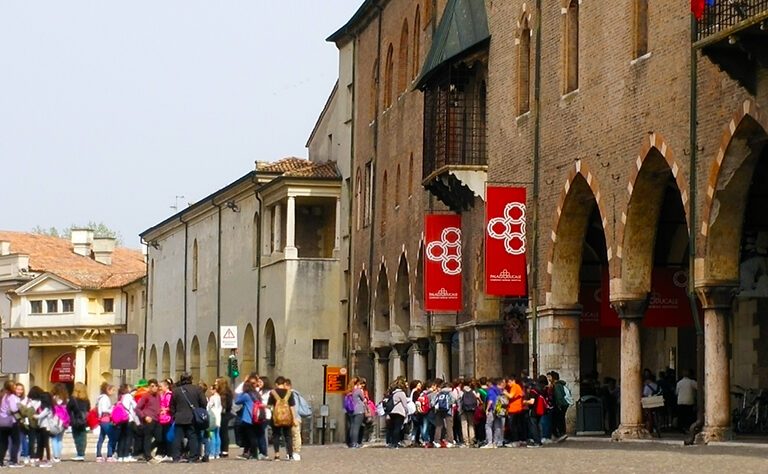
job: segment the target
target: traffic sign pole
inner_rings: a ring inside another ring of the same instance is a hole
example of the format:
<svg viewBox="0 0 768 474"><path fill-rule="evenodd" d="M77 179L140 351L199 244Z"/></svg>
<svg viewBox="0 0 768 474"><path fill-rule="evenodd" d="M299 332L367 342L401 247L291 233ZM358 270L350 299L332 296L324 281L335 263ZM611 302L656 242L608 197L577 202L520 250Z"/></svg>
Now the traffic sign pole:
<svg viewBox="0 0 768 474"><path fill-rule="evenodd" d="M328 364L323 364L323 402L322 400L323 405L326 405L327 371ZM325 445L326 418L326 416L322 416L321 445Z"/></svg>

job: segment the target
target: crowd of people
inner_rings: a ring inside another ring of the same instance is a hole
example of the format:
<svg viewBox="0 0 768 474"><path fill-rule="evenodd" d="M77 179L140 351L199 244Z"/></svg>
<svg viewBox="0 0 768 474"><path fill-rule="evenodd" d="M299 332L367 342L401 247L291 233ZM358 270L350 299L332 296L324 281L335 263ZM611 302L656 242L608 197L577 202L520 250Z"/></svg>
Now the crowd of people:
<svg viewBox="0 0 768 474"><path fill-rule="evenodd" d="M57 382L48 393L36 385L26 392L24 384L7 381L0 396L0 466L21 467L25 465L48 467L61 461L64 435L71 432L76 452L71 461L86 461L87 432L94 432L96 462L204 462L229 456L229 426L234 425L237 444L244 447L240 459L268 459L267 446L268 430L272 433L275 460L300 460L301 440L301 417L309 408L301 394L292 389L290 380L283 377L276 378L273 386L264 378L252 373L232 391L226 378L218 378L210 387L201 381L194 383L192 376L186 372L177 380L141 380L134 386L101 384L100 393L92 404L88 397L86 385L79 382L70 387ZM285 446L286 455L281 457L281 446Z"/></svg>
<svg viewBox="0 0 768 474"><path fill-rule="evenodd" d="M538 447L543 444L562 441L567 438L565 423L566 412L573 403L571 391L556 371L534 378L529 377L527 371L522 371L517 377L505 378L459 379L449 382L439 379L424 381L399 378L392 383L381 401L376 405L369 395L365 378L352 378L344 400L348 423L347 444L350 448L359 448L372 430L376 416L384 417L386 425L386 443L391 449L409 446L429 448L472 447L487 448L510 447Z"/></svg>

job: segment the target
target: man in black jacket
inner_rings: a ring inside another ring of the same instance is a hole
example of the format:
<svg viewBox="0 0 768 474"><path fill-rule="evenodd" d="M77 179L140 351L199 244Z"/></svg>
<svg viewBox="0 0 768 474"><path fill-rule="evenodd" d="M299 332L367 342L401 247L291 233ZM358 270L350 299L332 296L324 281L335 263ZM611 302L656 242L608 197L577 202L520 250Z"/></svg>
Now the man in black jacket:
<svg viewBox="0 0 768 474"><path fill-rule="evenodd" d="M199 386L193 384L192 376L188 373L184 373L180 377L178 384L173 390L170 405L170 413L175 422L175 435L172 450L172 457L174 462L181 462L181 449L183 438L187 439L189 451L188 459L191 463L200 461L199 431L194 422L194 409L207 407L206 397Z"/></svg>

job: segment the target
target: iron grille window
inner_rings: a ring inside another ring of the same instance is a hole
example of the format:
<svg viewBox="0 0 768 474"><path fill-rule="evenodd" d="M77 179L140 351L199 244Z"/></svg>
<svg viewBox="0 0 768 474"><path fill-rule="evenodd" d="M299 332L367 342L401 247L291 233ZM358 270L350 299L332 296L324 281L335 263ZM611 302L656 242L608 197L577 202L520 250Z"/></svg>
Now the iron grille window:
<svg viewBox="0 0 768 474"><path fill-rule="evenodd" d="M479 66L470 68L462 64L452 67L443 77L428 85L424 94L425 105L424 118L424 149L423 178L446 165L487 165L486 150L486 89L484 77Z"/></svg>
<svg viewBox="0 0 768 474"><path fill-rule="evenodd" d="M697 41L703 39L709 36L734 26L750 18L759 14L768 12L768 0L720 0L711 5L707 5L701 20L698 21Z"/></svg>

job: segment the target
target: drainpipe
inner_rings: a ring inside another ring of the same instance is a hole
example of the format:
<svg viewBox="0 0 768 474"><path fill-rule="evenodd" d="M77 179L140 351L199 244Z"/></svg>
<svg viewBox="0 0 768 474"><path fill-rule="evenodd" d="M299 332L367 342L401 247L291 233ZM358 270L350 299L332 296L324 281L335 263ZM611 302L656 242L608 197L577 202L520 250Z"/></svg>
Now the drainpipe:
<svg viewBox="0 0 768 474"><path fill-rule="evenodd" d="M212 204L216 205L218 209L217 249L217 324L216 328L218 341L221 342L221 247L222 225L222 207L220 204L216 204L212 198ZM221 363L217 362L217 367L216 372L218 378L220 375Z"/></svg>
<svg viewBox="0 0 768 474"><path fill-rule="evenodd" d="M261 284L261 268L262 240L263 206L263 202L259 194L259 186L256 180L256 173L253 174L252 181L256 187L254 194L258 204L259 219L257 231L257 266L256 313L256 338L254 346L255 354L255 370L258 374L260 370L260 353L259 349L260 343L260 306Z"/></svg>
<svg viewBox="0 0 768 474"><path fill-rule="evenodd" d="M147 258L145 263L146 269L147 267L145 281L147 282L145 291L144 292L143 302L144 314L143 341L144 352L142 360L142 378L146 378L147 337L148 317L149 308L148 303L150 286L153 282L150 282L150 270L149 272L151 258L149 257L150 247L148 243L146 243L147 247Z"/></svg>
<svg viewBox="0 0 768 474"><path fill-rule="evenodd" d="M183 215L179 218L185 227L184 234L184 272L183 277L184 283L183 288L184 292L183 299L183 314L184 322L183 320L184 354L183 358L184 362L184 372L187 372L187 347L188 325L187 318L188 320L188 250L188 222L184 220Z"/></svg>
<svg viewBox="0 0 768 474"><path fill-rule="evenodd" d="M369 297L368 318L370 335L372 340L374 327L372 314L374 310L374 296L376 290L370 292L374 279L374 243L375 233L374 229L376 220L375 192L377 155L378 143L378 131L380 88L381 54L382 26L382 7L377 5L378 15L377 64L376 84L375 91L376 97L374 111L375 112L373 125L374 129L373 134L373 145L374 151L372 159L371 171L371 182L366 184L371 187L370 193L371 197L370 220L369 227L370 231L369 244L369 272L371 272L371 284L369 287ZM374 375L375 373L375 361L374 363Z"/></svg>
<svg viewBox="0 0 768 474"><path fill-rule="evenodd" d="M347 314L347 342L346 365L349 372L351 370L352 326L352 318L355 310L353 301L354 289L356 279L354 273L351 272L353 253L353 240L351 230L353 225L354 213L353 198L354 194L355 178L354 168L355 122L354 111L356 110L355 95L356 82L355 71L356 73L355 62L356 46L357 36L355 35L352 40L352 85L351 108L353 115L350 127L350 134L349 169L352 186L349 190L348 203L348 218L349 242L347 251L348 265L350 268L350 276L347 291L347 299L348 303Z"/></svg>
<svg viewBox="0 0 768 474"><path fill-rule="evenodd" d="M696 222L696 188L697 174L696 170L697 150L697 48L692 46L690 60L690 128L689 194L690 198L689 235L689 301L696 331L697 349L697 420L690 428L690 437L684 441L686 445L694 444L696 435L702 430L704 423L705 408L704 403L704 381L705 375L704 352L704 332L699 318L694 278L695 272L696 240L695 236ZM695 44L697 37L697 21L691 13L691 45Z"/></svg>
<svg viewBox="0 0 768 474"><path fill-rule="evenodd" d="M541 56L541 0L536 0L535 44L534 87L534 109L535 123L534 128L533 185L533 202L531 220L534 231L531 239L532 249L531 280L533 284L530 294L530 305L532 313L532 350L531 373L538 374L538 286L537 282L538 274L538 249L537 229L539 186L540 140L540 127L541 123L540 116Z"/></svg>

